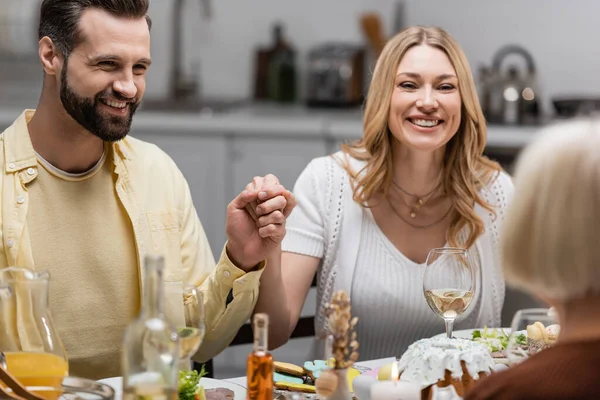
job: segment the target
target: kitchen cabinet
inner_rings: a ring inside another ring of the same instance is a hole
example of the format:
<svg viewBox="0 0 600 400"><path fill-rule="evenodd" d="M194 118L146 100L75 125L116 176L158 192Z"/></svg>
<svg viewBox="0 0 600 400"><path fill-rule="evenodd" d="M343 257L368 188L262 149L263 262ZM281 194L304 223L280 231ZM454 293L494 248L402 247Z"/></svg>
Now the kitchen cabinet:
<svg viewBox="0 0 600 400"><path fill-rule="evenodd" d="M226 170L228 162L226 144L226 138L218 134L213 135L181 132L170 133L146 131L137 135L132 133L140 139L155 144L172 157L188 182L195 207L209 241L215 259L219 258L226 239L225 229L226 209L227 205L232 199L226 190Z"/></svg>
<svg viewBox="0 0 600 400"><path fill-rule="evenodd" d="M356 141L357 139L353 137L348 137L350 138L333 138L329 140L328 139L327 146L329 155L330 154L337 152L341 150L341 145L345 143L348 144Z"/></svg>
<svg viewBox="0 0 600 400"><path fill-rule="evenodd" d="M514 169L514 165L517 158L520 153L521 149L509 148L486 148L484 151L484 155L493 160L499 163L505 170L508 174L512 175Z"/></svg>
<svg viewBox="0 0 600 400"><path fill-rule="evenodd" d="M203 134L179 132L168 134L146 130L143 134L132 133L141 139L157 145L172 157L188 181L195 206L208 238L214 255L218 258L226 239L225 227L227 206L232 199L238 195L255 176L262 176L271 173L277 176L283 185L291 190L298 176L312 159L328 154L326 140L320 137L312 136L306 138L285 136L280 137L226 133Z"/></svg>
<svg viewBox="0 0 600 400"><path fill-rule="evenodd" d="M354 142L362 138L363 133L362 126L362 119L355 116L352 118L344 119L336 118L332 119L327 125L326 132L326 137L328 140L328 153L334 153L340 150L343 143L349 143Z"/></svg>
<svg viewBox="0 0 600 400"><path fill-rule="evenodd" d="M312 159L328 154L326 141L323 137L311 136L306 138L286 136L278 137L265 137L240 135L231 137L230 155L231 165L229 184L231 198L237 195L256 176L263 176L270 173L276 175L285 187L292 190L296 180L300 174Z"/></svg>

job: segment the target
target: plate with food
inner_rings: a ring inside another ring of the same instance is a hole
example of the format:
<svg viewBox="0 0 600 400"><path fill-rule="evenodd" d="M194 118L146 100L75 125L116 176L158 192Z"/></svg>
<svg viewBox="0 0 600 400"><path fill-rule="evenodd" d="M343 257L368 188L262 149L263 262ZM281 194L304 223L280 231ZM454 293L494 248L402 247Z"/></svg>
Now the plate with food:
<svg viewBox="0 0 600 400"><path fill-rule="evenodd" d="M508 360L506 352L511 331L511 328L489 328L485 327L482 329L472 329L458 330L453 332L453 337L472 340L484 344L488 349L497 364L503 364L508 365ZM527 345L527 337L524 331L517 336L517 342L522 345ZM445 337L445 333L434 336L434 338Z"/></svg>
<svg viewBox="0 0 600 400"><path fill-rule="evenodd" d="M195 371L179 371L178 400L246 400L246 388L231 382L203 377L202 374ZM114 377L98 380L98 382L106 384L112 387L115 391L115 400L122 400L122 377Z"/></svg>

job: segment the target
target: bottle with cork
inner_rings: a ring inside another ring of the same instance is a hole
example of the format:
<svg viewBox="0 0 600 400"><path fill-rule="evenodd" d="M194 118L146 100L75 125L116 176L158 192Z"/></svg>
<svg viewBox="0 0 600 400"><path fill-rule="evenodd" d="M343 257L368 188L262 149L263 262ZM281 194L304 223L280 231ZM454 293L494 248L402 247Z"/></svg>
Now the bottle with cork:
<svg viewBox="0 0 600 400"><path fill-rule="evenodd" d="M253 319L253 327L254 339L253 350L248 357L247 364L247 400L273 400L273 377L274 373L273 358L268 349L268 331L269 319L267 314L263 313L256 313Z"/></svg>

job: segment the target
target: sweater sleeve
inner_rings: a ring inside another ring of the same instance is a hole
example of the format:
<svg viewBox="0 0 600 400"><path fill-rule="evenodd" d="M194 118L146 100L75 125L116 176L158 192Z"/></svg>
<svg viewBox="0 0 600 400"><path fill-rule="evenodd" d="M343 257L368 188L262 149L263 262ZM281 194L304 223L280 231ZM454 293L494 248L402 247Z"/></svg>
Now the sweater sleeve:
<svg viewBox="0 0 600 400"><path fill-rule="evenodd" d="M325 239L325 228L326 224L324 208L326 193L328 189L326 180L321 175L326 172L325 158L318 158L310 162L296 181L293 191L297 201L297 205L286 222L287 232L282 244L283 251L296 253L320 258L324 255Z"/></svg>

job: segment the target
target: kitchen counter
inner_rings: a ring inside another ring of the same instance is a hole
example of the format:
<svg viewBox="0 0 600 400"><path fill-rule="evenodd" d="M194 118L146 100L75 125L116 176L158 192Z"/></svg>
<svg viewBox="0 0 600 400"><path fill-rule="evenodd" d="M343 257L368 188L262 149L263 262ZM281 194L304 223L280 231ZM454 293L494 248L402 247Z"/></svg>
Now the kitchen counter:
<svg viewBox="0 0 600 400"><path fill-rule="evenodd" d="M210 136L228 134L265 137L274 136L281 138L289 136L294 138L309 137L321 137L337 140L359 138L362 134L362 113L360 109L342 110L320 110L310 109L300 106L284 106L259 104L244 106L225 112L214 113L209 112L187 113L158 112L141 110L136 113L132 128L135 135L143 137L144 132L174 132L189 135L206 135ZM494 148L519 149L529 143L539 129L535 126L511 126L489 125L487 147ZM0 131L9 125L23 110L3 108L0 112Z"/></svg>

